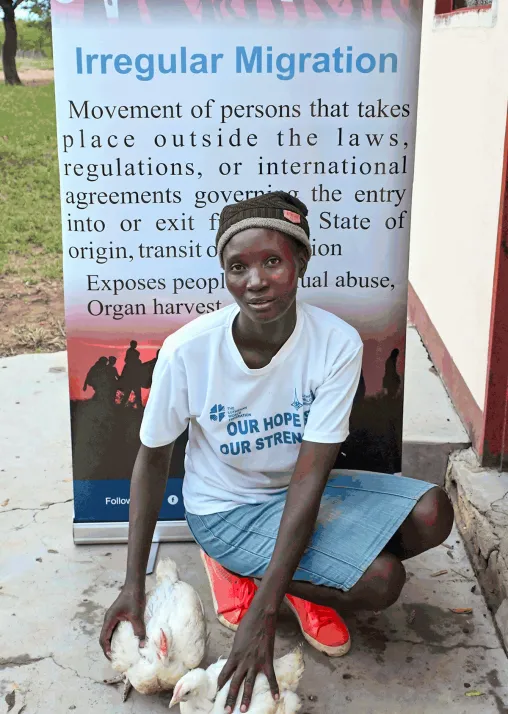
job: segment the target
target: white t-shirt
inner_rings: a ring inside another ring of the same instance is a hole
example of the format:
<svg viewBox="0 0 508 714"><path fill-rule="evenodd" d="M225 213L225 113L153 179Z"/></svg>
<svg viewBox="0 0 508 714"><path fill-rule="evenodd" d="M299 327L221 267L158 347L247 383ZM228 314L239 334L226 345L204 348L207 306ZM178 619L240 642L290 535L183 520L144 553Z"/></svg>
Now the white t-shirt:
<svg viewBox="0 0 508 714"><path fill-rule="evenodd" d="M149 448L170 444L189 426L189 439L186 451L183 493L186 510L198 516L231 510L240 505L263 502L288 487L297 459L302 440L323 443L342 443L349 434L349 418L360 375L363 345L356 330L335 315L304 303L297 303L297 323L291 336L267 366L252 370L245 363L234 341L232 326L239 309L236 304L193 320L165 340L154 371L151 390L141 426L140 441Z"/></svg>

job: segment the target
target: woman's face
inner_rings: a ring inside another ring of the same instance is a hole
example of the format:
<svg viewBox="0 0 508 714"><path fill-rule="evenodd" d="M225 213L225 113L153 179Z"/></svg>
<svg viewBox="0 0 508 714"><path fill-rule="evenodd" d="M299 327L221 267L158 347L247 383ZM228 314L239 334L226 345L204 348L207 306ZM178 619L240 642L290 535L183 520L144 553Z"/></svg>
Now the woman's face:
<svg viewBox="0 0 508 714"><path fill-rule="evenodd" d="M245 315L255 322L271 322L282 317L295 301L299 277L304 275L307 261L303 251L299 250L297 243L287 236L276 231L258 228L251 228L237 234L228 243L224 251L223 258L227 288L234 298Z"/></svg>

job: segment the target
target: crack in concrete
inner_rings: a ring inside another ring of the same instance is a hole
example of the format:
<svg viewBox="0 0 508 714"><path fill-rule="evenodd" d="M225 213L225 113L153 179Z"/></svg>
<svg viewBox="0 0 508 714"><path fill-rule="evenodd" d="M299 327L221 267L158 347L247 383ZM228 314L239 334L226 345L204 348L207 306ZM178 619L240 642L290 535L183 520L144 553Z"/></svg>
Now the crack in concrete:
<svg viewBox="0 0 508 714"><path fill-rule="evenodd" d="M26 508L21 507L17 507L0 511L0 515L2 514L9 513L15 511L24 511L35 512L35 514L42 511L48 510L51 506L69 503L75 499L71 498L63 501L52 502L42 507Z"/></svg>
<svg viewBox="0 0 508 714"><path fill-rule="evenodd" d="M393 643L397 644L402 643L417 646L424 646L430 650L438 651L440 653L459 649L463 649L467 650L472 649L481 649L485 651L503 651L503 647L500 646L496 647L490 647L486 645L476 644L471 644L469 645L461 643L454 645L443 645L422 641L424 640L416 641L405 639L391 639L386 641L388 645Z"/></svg>
<svg viewBox="0 0 508 714"><path fill-rule="evenodd" d="M506 511L502 509L498 509L496 505L497 504L503 501L508 495L508 490L501 498L497 499L491 503L489 511L490 510L494 510L495 512L502 513L506 514Z"/></svg>
<svg viewBox="0 0 508 714"><path fill-rule="evenodd" d="M17 668L31 665L49 659L60 669L69 671L79 678L87 680L95 684L102 684L103 682L81 674L77 670L72 667L64 665L57 661L52 653L48 655L39 657L31 657L28 655L20 655L10 658L0 659L0 670L4 669Z"/></svg>
<svg viewBox="0 0 508 714"><path fill-rule="evenodd" d="M51 659L52 662L60 669L69 671L76 675L80 679L85 679L93 683L98 684L102 684L103 682L92 678L85 675L81 675L77 670L69 666L63 665L56 660L53 654L48 655L47 659Z"/></svg>
<svg viewBox="0 0 508 714"><path fill-rule="evenodd" d="M25 529L29 527L34 524L38 524L37 518L40 512L46 511L50 508L55 505L65 504L73 501L75 499L71 498L64 501L52 502L42 507L38 508L26 508L18 507L10 509L0 511L0 515L3 513L9 513L15 511L26 511L32 513L32 521L27 523L22 526L17 526L13 529L16 531L20 531Z"/></svg>

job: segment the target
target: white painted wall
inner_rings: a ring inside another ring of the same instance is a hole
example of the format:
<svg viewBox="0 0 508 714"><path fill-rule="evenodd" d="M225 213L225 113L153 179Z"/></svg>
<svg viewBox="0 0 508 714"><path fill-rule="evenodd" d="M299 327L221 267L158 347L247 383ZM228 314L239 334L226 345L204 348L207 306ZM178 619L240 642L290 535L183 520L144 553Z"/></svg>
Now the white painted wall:
<svg viewBox="0 0 508 714"><path fill-rule="evenodd" d="M468 13L454 21L434 23L435 0L425 0L424 11L410 262L410 281L480 408L484 409L493 280L501 189L503 154L508 98L508 1L500 0L499 7L492 10L494 18Z"/></svg>

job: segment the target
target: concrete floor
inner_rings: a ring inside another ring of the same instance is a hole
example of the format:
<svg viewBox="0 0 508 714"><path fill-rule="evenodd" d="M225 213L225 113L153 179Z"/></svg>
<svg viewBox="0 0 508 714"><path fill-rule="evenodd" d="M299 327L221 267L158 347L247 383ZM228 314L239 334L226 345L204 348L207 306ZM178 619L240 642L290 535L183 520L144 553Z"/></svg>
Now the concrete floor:
<svg viewBox="0 0 508 714"><path fill-rule="evenodd" d="M0 360L0 543L0 714L135 713L167 711L169 697L143 697L134 693L124 706L119 690L101 684L112 672L97 643L104 611L111 604L123 580L126 546L74 546L71 534L73 516L65 358L64 354L24 356ZM408 582L399 603L381 615L363 615L349 620L354 646L344 659L331 660L305 647L306 670L300 691L304 699L303 714L353 713L358 714L499 714L508 712L508 662L459 538L455 533L444 546L408 563ZM208 589L195 545L162 545L160 555L170 555L180 565L182 576L198 589L205 603L211 636L208 660L228 653L232 635L215 621ZM301 639L291 615L282 614L276 650L284 652ZM450 609L472 607L472 615L456 615ZM480 691L483 696L467 697L467 691ZM443 569L447 574L431 577Z"/></svg>

